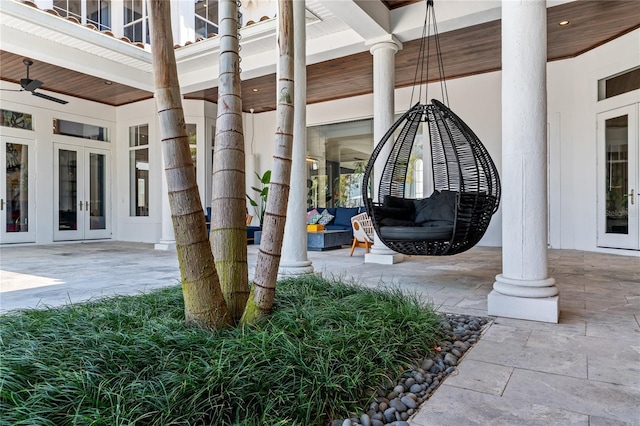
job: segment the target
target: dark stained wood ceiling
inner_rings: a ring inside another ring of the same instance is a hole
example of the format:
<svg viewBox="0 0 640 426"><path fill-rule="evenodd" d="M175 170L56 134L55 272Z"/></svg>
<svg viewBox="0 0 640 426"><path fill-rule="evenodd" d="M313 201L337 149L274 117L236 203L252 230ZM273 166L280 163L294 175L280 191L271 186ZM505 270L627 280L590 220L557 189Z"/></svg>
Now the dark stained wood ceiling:
<svg viewBox="0 0 640 426"><path fill-rule="evenodd" d="M548 8L548 57L550 61L574 57L640 27L640 8L636 0L619 0L597 1L582 0ZM497 20L441 34L440 39L445 70L448 79L499 70L501 66L501 22ZM307 66L307 103L314 103L371 93L373 85L372 56L369 51ZM30 76L45 82L41 89L117 106L152 97L152 93L118 84L106 85L104 80L41 62L37 62L31 67ZM275 73L242 82L243 110L247 112L252 108L257 113L275 109ZM405 87L413 84L420 41L404 42L403 49L396 54L396 87ZM26 75L23 57L6 52L0 52L0 79L15 82ZM185 94L186 99L204 99L217 103L217 88ZM435 53L429 59L429 81L438 80ZM386 0L385 4L390 8L400 7L423 0ZM566 26L557 25L561 20L569 20L570 24Z"/></svg>
<svg viewBox="0 0 640 426"><path fill-rule="evenodd" d="M153 97L153 93L117 83L107 84L104 79L99 78L39 61L34 61L29 70L29 77L43 82L38 91L45 90L116 106L122 105ZM20 79L26 77L26 67L23 61L25 57L4 51L0 51L0 71L1 79L15 83L19 83Z"/></svg>

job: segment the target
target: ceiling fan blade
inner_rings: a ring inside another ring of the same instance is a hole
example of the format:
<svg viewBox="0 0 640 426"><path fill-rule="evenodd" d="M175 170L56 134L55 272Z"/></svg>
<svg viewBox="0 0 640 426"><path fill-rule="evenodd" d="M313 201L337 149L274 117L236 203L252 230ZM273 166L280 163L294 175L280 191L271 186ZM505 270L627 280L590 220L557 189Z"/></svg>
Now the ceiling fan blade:
<svg viewBox="0 0 640 426"><path fill-rule="evenodd" d="M41 86L44 83L36 79L32 79L24 78L20 80L21 85L24 90L33 92L35 90Z"/></svg>
<svg viewBox="0 0 640 426"><path fill-rule="evenodd" d="M63 100L44 94L37 92L32 92L32 94L41 98L45 99L62 104L66 104L69 102L64 100Z"/></svg>

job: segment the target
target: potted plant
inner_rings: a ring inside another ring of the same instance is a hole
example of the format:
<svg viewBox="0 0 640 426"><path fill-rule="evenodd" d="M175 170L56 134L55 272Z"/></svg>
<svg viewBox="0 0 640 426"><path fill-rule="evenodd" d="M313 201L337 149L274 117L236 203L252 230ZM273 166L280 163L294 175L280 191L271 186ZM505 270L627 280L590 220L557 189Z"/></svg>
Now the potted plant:
<svg viewBox="0 0 640 426"><path fill-rule="evenodd" d="M269 185L271 176L271 170L267 170L262 176L256 172L255 173L257 177L260 182L261 186L260 188L256 187L251 187L258 195L255 200L248 195L250 194L245 194L254 210L259 221L260 229L263 225L264 215L268 194Z"/></svg>

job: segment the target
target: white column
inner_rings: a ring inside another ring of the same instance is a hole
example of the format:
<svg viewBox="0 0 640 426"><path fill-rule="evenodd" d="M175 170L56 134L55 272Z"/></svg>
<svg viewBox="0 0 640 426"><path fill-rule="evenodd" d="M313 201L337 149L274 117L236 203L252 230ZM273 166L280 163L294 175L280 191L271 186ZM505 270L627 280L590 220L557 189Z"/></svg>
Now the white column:
<svg viewBox="0 0 640 426"><path fill-rule="evenodd" d="M503 273L496 276L493 290L488 297L488 314L492 315L548 322L558 322L559 310L558 306L559 298L555 280L548 276L547 255L547 165L546 116L547 100L546 89L546 0L541 0L502 1L502 179Z"/></svg>
<svg viewBox="0 0 640 426"><path fill-rule="evenodd" d="M306 106L306 41L305 0L293 0L294 35L294 120L291 177L289 198L282 251L282 255L279 268L279 277L300 275L313 273L312 263L307 257L306 204Z"/></svg>
<svg viewBox="0 0 640 426"><path fill-rule="evenodd" d="M401 43L394 39L374 43L370 46L370 51L373 56L373 79L374 143L378 143L393 124L394 120L395 60L395 54L401 47ZM364 263L393 264L403 261L403 255L392 251L379 240L378 236L374 234L374 243L369 253L365 255ZM374 199L377 199L377 182L384 166L384 162L388 156L388 151L382 150L374 167L373 177L375 182L374 193Z"/></svg>
<svg viewBox="0 0 640 426"><path fill-rule="evenodd" d="M162 232L160 241L153 246L157 250L176 250L176 245L173 225L172 221L168 195L168 187L166 178L166 174L164 170L164 158L161 153L162 171L161 175L162 177L161 209L162 213Z"/></svg>

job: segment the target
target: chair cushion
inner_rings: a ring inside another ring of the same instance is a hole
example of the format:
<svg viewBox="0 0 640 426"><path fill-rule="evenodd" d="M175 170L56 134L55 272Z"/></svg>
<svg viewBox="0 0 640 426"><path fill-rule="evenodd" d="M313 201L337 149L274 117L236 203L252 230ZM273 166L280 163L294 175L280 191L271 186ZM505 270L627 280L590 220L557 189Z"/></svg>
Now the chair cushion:
<svg viewBox="0 0 640 426"><path fill-rule="evenodd" d="M389 195L384 198L383 207L403 208L413 210L414 208L413 199L407 199Z"/></svg>
<svg viewBox="0 0 640 426"><path fill-rule="evenodd" d="M381 239L416 241L431 240L447 240L451 239L453 231L453 225L449 226L417 227L395 226L383 226L379 228Z"/></svg>
<svg viewBox="0 0 640 426"><path fill-rule="evenodd" d="M414 214L413 208L410 209L405 207L394 207L374 206L374 213L378 221L386 218L398 220L409 221L413 222L414 220L413 216Z"/></svg>
<svg viewBox="0 0 640 426"><path fill-rule="evenodd" d="M439 221L441 220L453 222L455 218L456 192L446 191L441 192L435 191L429 198L417 200L414 200L415 210L415 223L421 225L428 221Z"/></svg>
<svg viewBox="0 0 640 426"><path fill-rule="evenodd" d="M415 224L413 220L398 219L390 217L383 217L383 218L379 220L379 225L382 226L398 226L411 227L415 226Z"/></svg>

